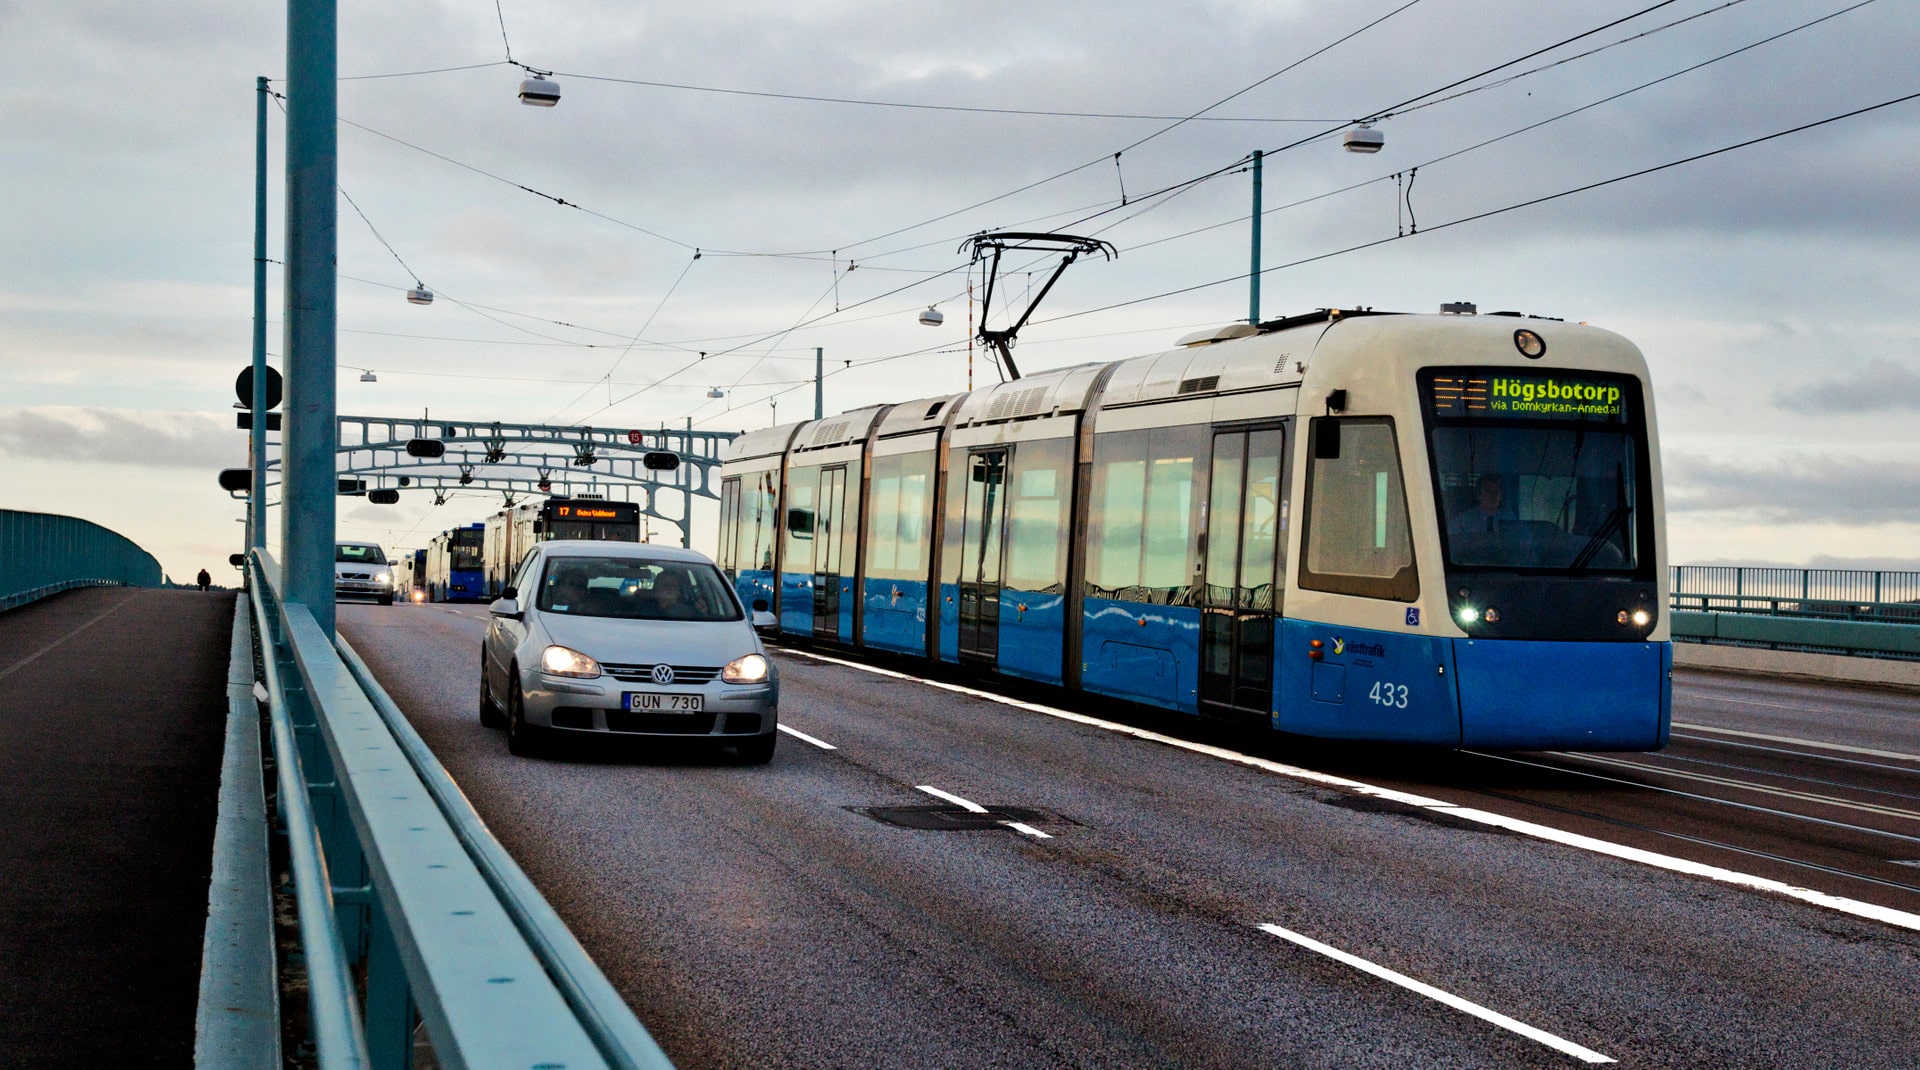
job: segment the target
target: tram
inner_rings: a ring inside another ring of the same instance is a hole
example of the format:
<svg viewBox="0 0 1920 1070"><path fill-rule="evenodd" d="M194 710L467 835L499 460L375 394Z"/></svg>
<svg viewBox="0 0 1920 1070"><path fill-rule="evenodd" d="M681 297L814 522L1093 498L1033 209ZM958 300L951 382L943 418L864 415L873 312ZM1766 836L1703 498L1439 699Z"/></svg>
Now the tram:
<svg viewBox="0 0 1920 1070"><path fill-rule="evenodd" d="M779 633L848 649L914 657L1196 715L1250 720L1278 731L1315 737L1506 749L1653 750L1669 739L1671 660L1661 479L1649 371L1637 347L1608 330L1537 317L1328 311L1195 333L1167 352L1043 372L970 393L884 405L742 435L723 467L719 557L746 604L775 613Z"/></svg>

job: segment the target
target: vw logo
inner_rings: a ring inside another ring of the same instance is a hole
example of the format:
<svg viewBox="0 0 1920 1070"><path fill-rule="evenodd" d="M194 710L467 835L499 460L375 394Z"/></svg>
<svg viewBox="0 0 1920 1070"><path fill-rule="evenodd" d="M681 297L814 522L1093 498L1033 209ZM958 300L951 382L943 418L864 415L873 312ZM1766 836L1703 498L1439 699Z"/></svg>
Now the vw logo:
<svg viewBox="0 0 1920 1070"><path fill-rule="evenodd" d="M664 685L671 684L674 679L674 670L670 665L660 664L653 667L651 671L651 678L657 684Z"/></svg>

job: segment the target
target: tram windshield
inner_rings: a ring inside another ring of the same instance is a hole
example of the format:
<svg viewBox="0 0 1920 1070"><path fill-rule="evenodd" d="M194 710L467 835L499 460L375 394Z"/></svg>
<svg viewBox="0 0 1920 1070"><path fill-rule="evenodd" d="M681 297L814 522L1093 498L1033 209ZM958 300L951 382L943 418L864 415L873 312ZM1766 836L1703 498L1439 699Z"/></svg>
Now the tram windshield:
<svg viewBox="0 0 1920 1070"><path fill-rule="evenodd" d="M457 570L478 570L483 568L483 546L484 530L471 528L454 530L451 545L452 557L451 568Z"/></svg>
<svg viewBox="0 0 1920 1070"><path fill-rule="evenodd" d="M1487 376L1452 378L1428 375L1426 381L1433 465L1448 563L1458 567L1626 572L1636 569L1646 501L1633 392L1612 378L1560 379ZM1498 395L1510 388L1530 403L1503 405ZM1534 403L1542 394L1552 401Z"/></svg>

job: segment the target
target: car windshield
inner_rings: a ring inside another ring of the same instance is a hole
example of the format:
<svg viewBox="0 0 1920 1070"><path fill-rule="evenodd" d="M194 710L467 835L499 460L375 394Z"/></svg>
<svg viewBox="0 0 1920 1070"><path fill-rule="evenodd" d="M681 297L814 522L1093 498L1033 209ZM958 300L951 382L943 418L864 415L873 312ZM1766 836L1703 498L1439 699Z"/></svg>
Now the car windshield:
<svg viewBox="0 0 1920 1070"><path fill-rule="evenodd" d="M386 560L385 554L379 546L371 544L337 544L336 549L336 562L371 565L384 565Z"/></svg>
<svg viewBox="0 0 1920 1070"><path fill-rule="evenodd" d="M634 619L709 622L741 620L741 612L718 569L703 561L653 560L629 557L590 557L569 555L550 558L541 582L536 607L543 613Z"/></svg>
<svg viewBox="0 0 1920 1070"><path fill-rule="evenodd" d="M1623 430L1576 427L1478 426L1435 427L1431 437L1449 563L1458 566L1600 570L1631 570L1636 564L1637 533L1646 520L1634 511L1638 500L1635 440Z"/></svg>

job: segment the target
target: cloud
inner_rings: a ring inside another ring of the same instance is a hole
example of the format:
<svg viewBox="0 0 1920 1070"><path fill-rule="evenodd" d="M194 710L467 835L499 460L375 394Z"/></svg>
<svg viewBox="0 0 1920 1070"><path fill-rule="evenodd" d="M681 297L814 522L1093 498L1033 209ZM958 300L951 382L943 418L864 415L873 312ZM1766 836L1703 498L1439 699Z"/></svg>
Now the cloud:
<svg viewBox="0 0 1920 1070"><path fill-rule="evenodd" d="M226 417L208 413L49 406L0 410L0 453L21 460L37 459L64 462L102 462L123 466L204 469L208 471L245 464L246 439Z"/></svg>
<svg viewBox="0 0 1920 1070"><path fill-rule="evenodd" d="M1857 524L1920 522L1920 463L1828 454L1790 456L1768 465L1745 467L1682 452L1666 456L1667 505L1674 512L1740 513L1770 523L1806 523L1833 522Z"/></svg>
<svg viewBox="0 0 1920 1070"><path fill-rule="evenodd" d="M1920 409L1920 372L1885 358L1872 358L1864 369L1852 374L1817 380L1810 384L1775 394L1775 401L1784 408L1810 407L1843 412Z"/></svg>

